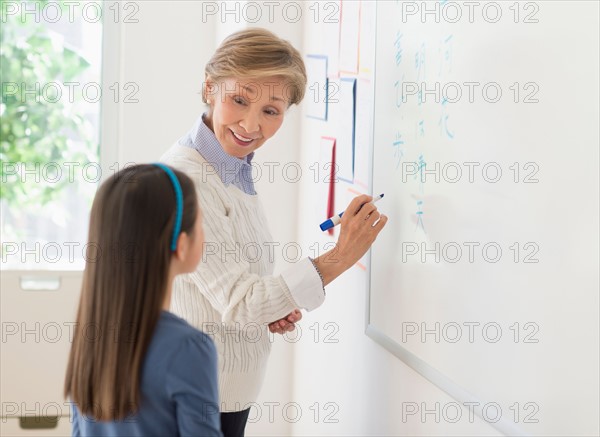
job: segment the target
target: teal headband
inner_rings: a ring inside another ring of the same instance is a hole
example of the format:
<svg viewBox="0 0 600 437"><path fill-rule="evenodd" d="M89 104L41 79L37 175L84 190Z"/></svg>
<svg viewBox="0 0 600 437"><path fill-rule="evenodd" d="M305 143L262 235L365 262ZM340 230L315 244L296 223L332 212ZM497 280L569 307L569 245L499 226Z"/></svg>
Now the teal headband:
<svg viewBox="0 0 600 437"><path fill-rule="evenodd" d="M172 170L164 164L158 163L153 163L153 165L159 167L165 171L169 177L173 185L175 191L176 203L176 219L174 228L170 247L171 251L175 251L177 246L177 239L179 235L181 228L182 217L183 211L183 196L181 187L179 182L176 176Z"/></svg>

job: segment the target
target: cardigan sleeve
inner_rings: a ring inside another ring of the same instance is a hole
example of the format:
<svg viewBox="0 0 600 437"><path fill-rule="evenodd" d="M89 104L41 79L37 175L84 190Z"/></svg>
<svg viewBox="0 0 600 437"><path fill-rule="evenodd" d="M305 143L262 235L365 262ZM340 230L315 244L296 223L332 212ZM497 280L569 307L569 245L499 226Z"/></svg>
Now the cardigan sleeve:
<svg viewBox="0 0 600 437"><path fill-rule="evenodd" d="M225 208L219 200L214 198L215 194L208 189L199 188L198 193L203 216L205 239L204 254L196 270L187 277L198 289L221 315L223 323L269 323L285 316L296 308L313 309L323 303L324 297L321 279L308 258L293 265L278 276L261 276L250 272L249 261L243 256L239 256L241 250Z"/></svg>

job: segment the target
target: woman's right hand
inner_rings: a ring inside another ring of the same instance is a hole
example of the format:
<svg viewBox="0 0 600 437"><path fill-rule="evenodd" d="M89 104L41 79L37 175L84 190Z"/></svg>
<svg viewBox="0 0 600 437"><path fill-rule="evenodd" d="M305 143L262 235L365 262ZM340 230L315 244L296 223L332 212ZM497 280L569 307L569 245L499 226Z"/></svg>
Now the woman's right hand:
<svg viewBox="0 0 600 437"><path fill-rule="evenodd" d="M387 222L388 217L379 213L375 204L370 203L373 198L368 195L360 195L353 199L341 217L341 228L339 237L335 248L316 259L317 266L323 277L325 286L336 277L359 261L371 246Z"/></svg>
<svg viewBox="0 0 600 437"><path fill-rule="evenodd" d="M387 222L388 218L379 212L376 205L370 202L373 200L372 196L366 195L361 195L354 198L345 211L341 218L341 229L337 244L338 248L338 256L351 267L362 258L371 246Z"/></svg>

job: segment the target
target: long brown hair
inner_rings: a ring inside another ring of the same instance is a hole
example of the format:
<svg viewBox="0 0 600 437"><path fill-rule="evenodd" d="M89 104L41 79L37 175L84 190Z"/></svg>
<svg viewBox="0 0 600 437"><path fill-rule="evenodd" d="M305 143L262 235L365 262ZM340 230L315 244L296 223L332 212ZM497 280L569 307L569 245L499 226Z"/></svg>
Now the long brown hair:
<svg viewBox="0 0 600 437"><path fill-rule="evenodd" d="M85 267L75 330L67 368L64 392L77 406L81 413L99 420L118 420L138 410L140 398L140 383L143 360L159 318L166 295L170 262L172 254L170 246L176 219L176 198L173 184L164 170L154 165L144 164L125 168L109 178L99 187L92 206ZM183 196L183 211L180 231L192 236L198 207L193 181L181 172L172 169L180 184Z"/></svg>

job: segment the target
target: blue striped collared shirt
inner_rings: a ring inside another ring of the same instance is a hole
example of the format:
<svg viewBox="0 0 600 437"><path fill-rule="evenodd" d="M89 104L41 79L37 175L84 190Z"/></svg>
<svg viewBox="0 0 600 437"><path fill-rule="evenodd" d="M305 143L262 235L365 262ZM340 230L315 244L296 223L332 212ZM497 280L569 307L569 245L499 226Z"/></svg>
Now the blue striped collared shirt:
<svg viewBox="0 0 600 437"><path fill-rule="evenodd" d="M194 148L199 152L206 161L212 165L225 186L232 184L247 194L252 195L256 195L253 178L251 161L254 155L254 151L242 159L226 154L212 130L203 122L204 113L198 120L189 133L182 137L179 141L180 145Z"/></svg>

